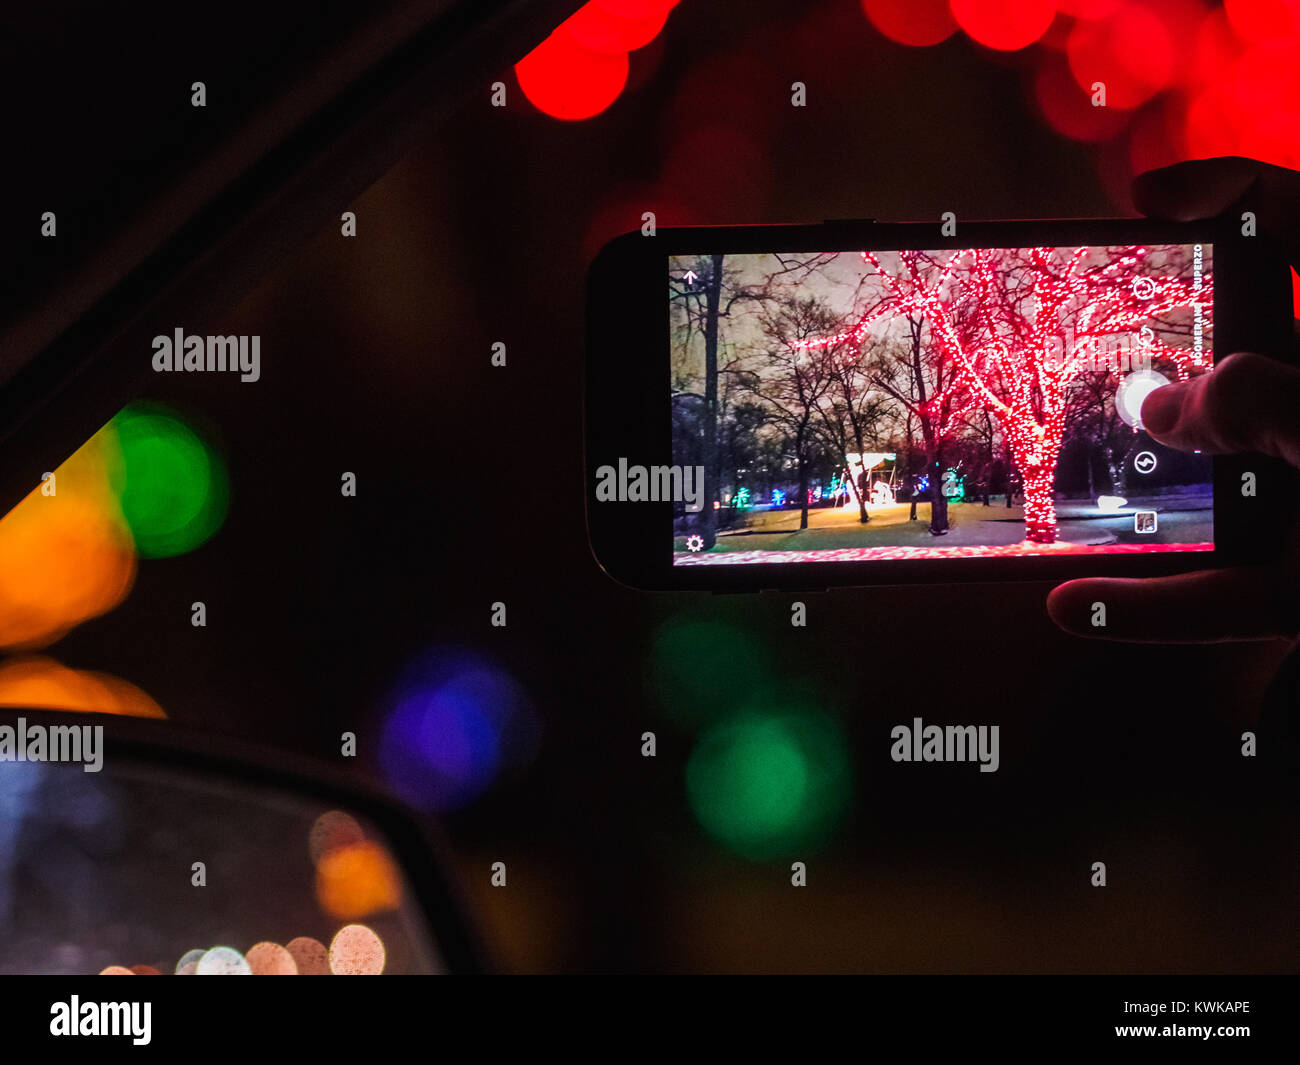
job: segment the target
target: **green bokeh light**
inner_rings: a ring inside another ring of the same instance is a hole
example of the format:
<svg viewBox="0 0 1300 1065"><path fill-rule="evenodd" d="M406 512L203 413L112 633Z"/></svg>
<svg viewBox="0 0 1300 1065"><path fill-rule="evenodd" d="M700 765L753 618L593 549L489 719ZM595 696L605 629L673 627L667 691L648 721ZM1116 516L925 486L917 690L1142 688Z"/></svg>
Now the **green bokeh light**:
<svg viewBox="0 0 1300 1065"><path fill-rule="evenodd" d="M659 701L669 716L683 724L693 725L727 716L750 701L755 693L770 683L767 655L759 640L736 626L716 619L674 618L665 623L655 634L650 658L652 686Z"/></svg>
<svg viewBox="0 0 1300 1065"><path fill-rule="evenodd" d="M115 478L121 509L140 556L148 558L172 557L193 550L212 536L224 520L228 499L227 476L221 459L175 415L161 407L140 404L126 407L111 422L122 458Z"/></svg>
<svg viewBox="0 0 1300 1065"><path fill-rule="evenodd" d="M844 737L835 722L820 712L794 711L744 715L706 731L689 759L686 776L689 803L706 834L741 856L757 861L809 853L826 842L844 814L851 788L851 773Z"/></svg>

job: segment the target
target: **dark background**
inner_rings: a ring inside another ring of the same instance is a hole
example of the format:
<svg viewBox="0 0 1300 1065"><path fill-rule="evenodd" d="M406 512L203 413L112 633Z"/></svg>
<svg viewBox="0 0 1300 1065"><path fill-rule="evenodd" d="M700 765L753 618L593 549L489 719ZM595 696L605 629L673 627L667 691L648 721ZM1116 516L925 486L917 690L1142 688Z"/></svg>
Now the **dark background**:
<svg viewBox="0 0 1300 1065"><path fill-rule="evenodd" d="M600 243L656 210L660 224L802 222L849 217L893 219L1107 216L1126 210L1105 154L1058 137L1033 114L1022 57L992 54L959 35L932 49L904 49L875 34L854 0L682 2L655 43L633 54L629 89L600 117L568 125L535 112L507 71L485 71L479 98L354 203L359 235L343 240L332 221L221 321L183 324L193 331L262 335L262 380L187 374L152 381L149 393L207 425L229 460L232 500L226 526L202 549L177 559L143 562L131 597L49 649L63 664L113 673L145 688L176 721L335 759L340 731L357 731L363 761L374 757L385 694L405 663L425 649L457 642L490 654L530 692L544 726L536 760L445 821L456 865L496 955L508 970L1273 971L1294 969L1300 938L1294 790L1277 766L1238 754L1285 645L1113 646L1068 638L1046 619L1043 585L883 588L808 596L808 628L790 628L788 597L639 594L613 584L594 565L584 533L580 406L584 267ZM208 134L194 125L235 119L294 62L350 24L360 4L226 4L208 10L55 3L16 17L31 32L6 34L0 61L15 109L8 129L9 294L20 308L97 240L98 225L121 224ZM696 735L653 697L651 639L660 623L685 616L722 619L758 639L777 674L841 721L849 738L855 789L847 817L825 849L761 864L731 856L703 835L688 807L682 773ZM929 722L1001 725L1001 771L890 762L889 728L917 715ZM28 239L48 202L60 204L60 241ZM488 107L488 85L499 78L511 87L507 110ZM189 108L189 83L208 82L207 114ZM510 888L489 888L488 865L508 861ZM808 861L809 887L792 889L788 865ZM793 80L809 83L808 107L789 107ZM208 627L190 627L189 603L207 602ZM639 756L643 731L659 734L659 757ZM357 472L357 498L339 496L341 471ZM1107 862L1109 887L1089 886L1090 864ZM508 603L508 627L489 626L494 600ZM496 340L509 345L505 370L488 363Z"/></svg>

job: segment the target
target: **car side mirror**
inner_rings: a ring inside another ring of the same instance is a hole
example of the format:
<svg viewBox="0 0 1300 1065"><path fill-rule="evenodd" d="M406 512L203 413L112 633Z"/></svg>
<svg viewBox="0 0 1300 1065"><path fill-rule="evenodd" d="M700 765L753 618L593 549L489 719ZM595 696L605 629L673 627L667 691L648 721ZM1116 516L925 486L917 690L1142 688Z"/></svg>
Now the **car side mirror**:
<svg viewBox="0 0 1300 1065"><path fill-rule="evenodd" d="M173 724L109 716L6 708L0 715L0 973L91 974L397 974L480 971L483 956L438 860L438 843L420 820L348 773L186 732Z"/></svg>

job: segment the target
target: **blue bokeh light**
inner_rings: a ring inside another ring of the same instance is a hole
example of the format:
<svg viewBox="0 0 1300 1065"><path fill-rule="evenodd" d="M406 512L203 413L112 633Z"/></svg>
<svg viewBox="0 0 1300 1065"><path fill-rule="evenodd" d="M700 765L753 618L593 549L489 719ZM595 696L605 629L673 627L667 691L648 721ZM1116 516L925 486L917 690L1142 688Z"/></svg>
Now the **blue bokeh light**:
<svg viewBox="0 0 1300 1065"><path fill-rule="evenodd" d="M462 807L486 791L503 770L524 764L536 754L537 720L526 692L505 670L480 653L457 647L428 652L405 670L390 696L380 747L380 766L390 785L407 800L426 809L442 811Z"/></svg>

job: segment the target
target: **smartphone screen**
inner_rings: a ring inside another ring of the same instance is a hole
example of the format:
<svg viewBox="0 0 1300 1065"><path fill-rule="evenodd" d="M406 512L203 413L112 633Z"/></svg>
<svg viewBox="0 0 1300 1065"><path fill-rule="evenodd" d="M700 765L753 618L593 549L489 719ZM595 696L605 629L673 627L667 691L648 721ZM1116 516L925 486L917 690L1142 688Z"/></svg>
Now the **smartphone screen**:
<svg viewBox="0 0 1300 1065"><path fill-rule="evenodd" d="M1168 450L1146 434L1141 421L1142 402L1156 387L1213 371L1213 246L1209 243L1153 244L667 255L668 351L664 353L671 404L672 466L614 471L628 482L645 475L647 498L673 499L673 567L1209 552L1215 547L1211 457Z"/></svg>

